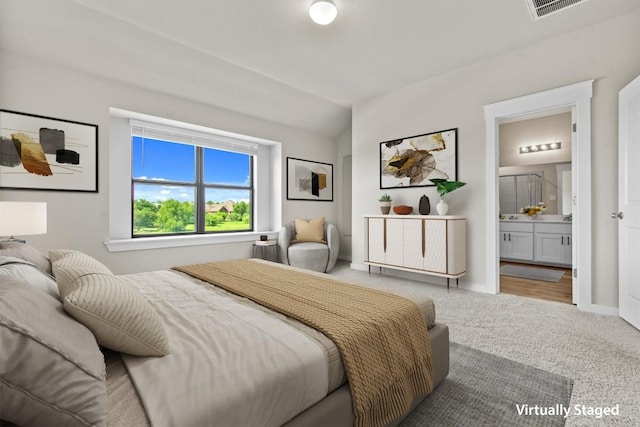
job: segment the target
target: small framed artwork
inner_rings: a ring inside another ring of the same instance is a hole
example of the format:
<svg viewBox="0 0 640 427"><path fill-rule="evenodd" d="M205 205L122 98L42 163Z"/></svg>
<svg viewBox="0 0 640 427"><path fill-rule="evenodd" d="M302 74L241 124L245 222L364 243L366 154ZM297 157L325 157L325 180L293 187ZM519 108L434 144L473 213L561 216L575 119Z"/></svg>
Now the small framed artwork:
<svg viewBox="0 0 640 427"><path fill-rule="evenodd" d="M380 189L385 189L413 187L436 186L429 179L438 179L457 180L457 139L458 129L454 128L380 143Z"/></svg>
<svg viewBox="0 0 640 427"><path fill-rule="evenodd" d="M287 157L287 200L333 201L333 166L332 164Z"/></svg>
<svg viewBox="0 0 640 427"><path fill-rule="evenodd" d="M81 192L98 192L98 126L96 125L0 109L0 188L5 189L74 191Z"/></svg>

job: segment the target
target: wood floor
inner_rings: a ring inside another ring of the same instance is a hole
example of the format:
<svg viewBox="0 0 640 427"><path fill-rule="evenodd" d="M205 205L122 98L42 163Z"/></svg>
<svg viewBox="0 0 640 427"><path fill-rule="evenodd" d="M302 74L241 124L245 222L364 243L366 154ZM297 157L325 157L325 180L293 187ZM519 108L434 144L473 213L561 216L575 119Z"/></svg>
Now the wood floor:
<svg viewBox="0 0 640 427"><path fill-rule="evenodd" d="M538 281L508 276L500 276L500 292L515 295L540 299L555 301L572 304L572 287L571 270L566 268L543 266L545 268L564 271L565 273L559 282L554 282ZM510 264L519 265L527 265L523 264L501 262L500 265Z"/></svg>

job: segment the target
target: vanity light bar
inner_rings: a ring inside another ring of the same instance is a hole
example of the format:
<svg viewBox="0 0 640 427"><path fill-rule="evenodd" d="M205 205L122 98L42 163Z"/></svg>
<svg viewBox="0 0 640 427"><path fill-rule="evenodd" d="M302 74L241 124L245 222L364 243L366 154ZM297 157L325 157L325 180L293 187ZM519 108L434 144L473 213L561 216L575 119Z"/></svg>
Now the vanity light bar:
<svg viewBox="0 0 640 427"><path fill-rule="evenodd" d="M561 142L552 142L554 143L537 144L535 145L523 146L519 148L519 154L520 154L549 151L561 149Z"/></svg>

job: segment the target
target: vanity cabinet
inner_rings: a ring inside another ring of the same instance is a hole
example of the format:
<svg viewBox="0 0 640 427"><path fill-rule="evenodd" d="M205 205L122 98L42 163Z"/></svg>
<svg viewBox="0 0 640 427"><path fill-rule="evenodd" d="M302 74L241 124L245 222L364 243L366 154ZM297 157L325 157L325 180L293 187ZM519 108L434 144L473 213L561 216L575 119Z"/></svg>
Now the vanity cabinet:
<svg viewBox="0 0 640 427"><path fill-rule="evenodd" d="M534 261L542 263L547 263L567 265L572 265L572 243L571 224L551 224L537 223L535 226L535 248Z"/></svg>
<svg viewBox="0 0 640 427"><path fill-rule="evenodd" d="M565 223L538 221L529 222L500 222L500 258L506 260L534 263L568 266L572 265L572 236L571 223Z"/></svg>
<svg viewBox="0 0 640 427"><path fill-rule="evenodd" d="M453 216L430 216L412 215L400 216L378 215L366 215L365 220L365 264L372 266L384 267L450 278L458 278L466 274L466 221L463 217Z"/></svg>
<svg viewBox="0 0 640 427"><path fill-rule="evenodd" d="M534 260L534 248L533 223L500 223L500 257L506 259L530 262Z"/></svg>

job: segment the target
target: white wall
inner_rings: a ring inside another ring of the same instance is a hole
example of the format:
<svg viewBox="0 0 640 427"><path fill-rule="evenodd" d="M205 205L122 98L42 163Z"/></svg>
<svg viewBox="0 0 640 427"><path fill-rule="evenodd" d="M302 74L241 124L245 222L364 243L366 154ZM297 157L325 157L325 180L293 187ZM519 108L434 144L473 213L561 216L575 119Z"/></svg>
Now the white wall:
<svg viewBox="0 0 640 427"><path fill-rule="evenodd" d="M2 51L0 55L0 108L34 114L95 124L99 125L99 193L83 193L40 191L0 190L0 200L43 201L48 202L48 234L41 236L31 236L27 240L43 252L56 248L71 248L81 250L101 260L116 273L122 273L166 268L180 264L251 256L251 242L245 242L114 253L108 252L103 242L109 239L109 201L110 107L133 111L275 141L282 142L282 194L286 195L285 185L286 157L294 157L335 164L337 158L335 141L306 131L262 120L239 113L170 96L79 72L65 67ZM282 223L298 217L326 216L327 220L334 221L338 218L337 202L318 202L288 201L282 196Z"/></svg>
<svg viewBox="0 0 640 427"><path fill-rule="evenodd" d="M616 307L618 299L617 268L617 223L608 217L617 205L617 94L622 87L640 73L640 56L637 49L640 36L640 12L635 12L575 32L477 63L420 83L358 103L353 108L353 267L361 267L364 258L363 237L363 214L378 212L379 178L378 142L449 128L459 127L458 158L458 179L467 182L466 186L449 195L450 213L467 216L467 276L461 279L461 286L491 292L495 284L484 283L486 263L484 225L486 221L484 148L485 127L483 105L595 78L592 113L593 241L593 264L592 304ZM416 207L421 194L426 193L434 202L437 198L434 188L388 190L396 204L408 204Z"/></svg>
<svg viewBox="0 0 640 427"><path fill-rule="evenodd" d="M571 162L571 112L544 117L500 124L499 131L500 142L499 161L501 167L506 166L533 165L566 162ZM522 146L546 143L561 142L561 148L553 151L520 154L518 149Z"/></svg>
<svg viewBox="0 0 640 427"><path fill-rule="evenodd" d="M351 229L352 195L352 184L353 176L348 168L352 165L352 129L350 128L339 137L337 142L336 189L336 195L338 202L339 213L337 221L337 225L340 235L340 259L351 260L352 252L352 233Z"/></svg>

